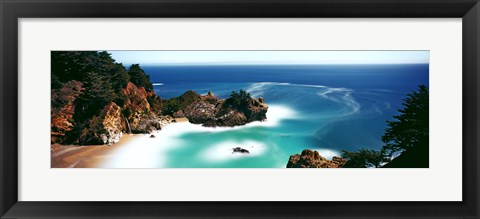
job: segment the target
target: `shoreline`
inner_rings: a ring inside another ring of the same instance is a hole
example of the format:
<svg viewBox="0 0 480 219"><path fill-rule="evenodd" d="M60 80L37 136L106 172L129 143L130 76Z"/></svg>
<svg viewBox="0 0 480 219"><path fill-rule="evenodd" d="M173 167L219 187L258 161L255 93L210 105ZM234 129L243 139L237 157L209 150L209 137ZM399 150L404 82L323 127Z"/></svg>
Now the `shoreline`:
<svg viewBox="0 0 480 219"><path fill-rule="evenodd" d="M127 133L122 136L118 142L112 145L71 145L51 144L51 164L50 168L99 168L110 158L112 158L116 151L127 145L135 139L149 134L129 134ZM161 127L163 129L171 124L189 122L187 118L182 117L180 118L171 118L172 120L168 121L163 119ZM158 130L150 134L156 134L162 130Z"/></svg>
<svg viewBox="0 0 480 219"><path fill-rule="evenodd" d="M194 124L189 122L187 118L178 118L164 117L159 118L161 123L161 131L160 129L149 134L144 133L140 134L124 134L117 143L110 146L106 145L89 145L85 146L73 145L61 145L57 144L51 145L52 149L51 156L51 168L162 168L170 157L166 157L169 150L182 146L181 141L177 139L177 136L187 133L197 133L201 132L210 133L217 133L255 127L274 127L279 125L280 121L287 118L291 119L298 118L298 114L292 109L283 105L272 105L267 113L268 120L251 122L245 125L232 127L205 127L200 124ZM230 143L226 147L224 143L214 145L212 149L200 155L213 163L224 160L255 156L263 153L266 148L256 148L245 147L251 152L248 156L235 154L232 155L231 151L232 145L262 145L257 142L253 143L242 141L238 142Z"/></svg>

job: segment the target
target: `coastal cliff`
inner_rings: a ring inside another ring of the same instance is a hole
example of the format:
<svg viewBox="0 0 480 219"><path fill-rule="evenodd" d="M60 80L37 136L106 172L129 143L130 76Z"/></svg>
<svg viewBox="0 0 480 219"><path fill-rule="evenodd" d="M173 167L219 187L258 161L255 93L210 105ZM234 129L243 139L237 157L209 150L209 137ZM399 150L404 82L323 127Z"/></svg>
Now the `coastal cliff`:
<svg viewBox="0 0 480 219"><path fill-rule="evenodd" d="M152 83L140 66L135 64L126 69L122 64L115 62L107 52L81 51L83 52L53 51L51 62L52 69L51 80L52 88L51 93L52 97L51 108L51 143L87 145L115 144L126 133L147 133L161 128L159 117L163 100L154 93Z"/></svg>
<svg viewBox="0 0 480 219"><path fill-rule="evenodd" d="M321 156L318 151L314 151L306 149L300 154L291 155L287 164L286 168L341 168L348 160L338 157L334 156L331 161L326 158Z"/></svg>
<svg viewBox="0 0 480 219"><path fill-rule="evenodd" d="M137 87L134 83L129 82L123 92L127 98L123 107L123 116L127 119L128 123L125 131L132 133L148 133L160 129L160 124L158 116L160 113L162 99L156 95L153 91L148 91L143 87Z"/></svg>

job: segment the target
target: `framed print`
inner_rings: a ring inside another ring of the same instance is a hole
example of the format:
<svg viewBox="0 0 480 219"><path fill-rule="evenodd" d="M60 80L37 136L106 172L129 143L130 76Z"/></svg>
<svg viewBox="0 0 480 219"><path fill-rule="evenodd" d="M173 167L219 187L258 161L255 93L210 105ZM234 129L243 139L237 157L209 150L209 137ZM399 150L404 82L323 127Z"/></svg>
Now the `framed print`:
<svg viewBox="0 0 480 219"><path fill-rule="evenodd" d="M210 217L363 218L368 217L395 218L478 218L478 157L478 44L479 6L477 1L327 1L260 1L256 2L178 1L39 1L2 1L1 118L1 218L56 217L139 217Z"/></svg>

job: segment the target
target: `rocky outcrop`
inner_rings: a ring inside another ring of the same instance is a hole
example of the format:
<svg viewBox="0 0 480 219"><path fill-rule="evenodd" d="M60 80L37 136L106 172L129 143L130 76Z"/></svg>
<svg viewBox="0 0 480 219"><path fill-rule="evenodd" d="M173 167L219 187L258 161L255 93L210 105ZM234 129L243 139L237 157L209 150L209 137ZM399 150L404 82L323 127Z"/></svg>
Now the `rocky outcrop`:
<svg viewBox="0 0 480 219"><path fill-rule="evenodd" d="M100 136L104 144L113 144L119 141L123 134L122 130L125 130L125 125L122 119L121 110L119 106L112 102L104 108L102 115L102 123L104 131Z"/></svg>
<svg viewBox="0 0 480 219"><path fill-rule="evenodd" d="M89 124L89 128L82 131L76 143L83 145L87 144L91 144L95 145L100 144L106 144L110 145L118 142L123 135L123 130L125 130L125 124L122 118L122 111L120 107L112 102L104 107L100 115L96 116L90 120Z"/></svg>
<svg viewBox="0 0 480 219"><path fill-rule="evenodd" d="M216 126L230 127L247 124L247 123L255 121L262 121L266 119L266 113L268 109L268 105L264 102L263 98L257 98L259 99L252 98L248 100L244 107L239 107L230 103L229 99L218 99L211 91L207 95L201 96L195 93L191 93L194 91L190 91L174 100L178 103L178 109L173 114L174 117L187 117L191 123L198 124L202 124L207 127L218 127Z"/></svg>
<svg viewBox="0 0 480 219"><path fill-rule="evenodd" d="M73 116L75 112L75 107L74 102L84 89L82 83L78 81L72 80L72 81L65 83L61 88L57 89L53 89L51 93L52 104L51 109L51 143L62 143L66 140L68 132L72 131L74 126L73 122Z"/></svg>
<svg viewBox="0 0 480 219"><path fill-rule="evenodd" d="M216 104L213 104L203 99L199 99L174 113L173 116L177 118L184 117L188 117L189 121L195 124L202 124L206 122L215 118L216 106Z"/></svg>
<svg viewBox="0 0 480 219"><path fill-rule="evenodd" d="M260 98L256 99L251 99L249 102L249 104L246 113L246 118L247 116L249 122L256 121L262 121L266 119L266 114L268 109L268 105L265 103L263 98Z"/></svg>
<svg viewBox="0 0 480 219"><path fill-rule="evenodd" d="M341 168L347 161L348 160L338 157L333 157L331 161L326 158L321 156L318 151L313 151L308 149L304 149L301 154L299 154L291 155L288 162L286 167L289 168Z"/></svg>
<svg viewBox="0 0 480 219"><path fill-rule="evenodd" d="M125 103L123 107L123 116L125 116L128 122L127 126L129 126L127 132L138 133L148 133L152 131L156 130L160 128L160 124L158 120L158 115L160 107L161 102L160 98L155 95L152 91L148 92L142 87L138 88L135 84L129 82L124 90L124 93L126 97ZM158 111L154 111L156 107Z"/></svg>

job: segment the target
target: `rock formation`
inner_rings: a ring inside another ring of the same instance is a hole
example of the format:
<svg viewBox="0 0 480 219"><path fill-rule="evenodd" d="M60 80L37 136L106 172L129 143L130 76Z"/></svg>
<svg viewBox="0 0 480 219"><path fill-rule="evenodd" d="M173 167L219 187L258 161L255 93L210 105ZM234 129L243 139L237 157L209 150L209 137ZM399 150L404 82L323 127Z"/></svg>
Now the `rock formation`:
<svg viewBox="0 0 480 219"><path fill-rule="evenodd" d="M125 125L122 118L121 113L121 109L119 106L112 102L104 108L104 110L100 118L103 120L102 123L104 129L104 133L100 134L100 136L104 144L108 144L108 145L116 143L119 141L123 134L122 130L125 130Z"/></svg>
<svg viewBox="0 0 480 219"><path fill-rule="evenodd" d="M262 121L266 119L266 113L268 109L268 105L264 102L263 98L257 98L259 99L252 98L248 100L245 107L240 107L230 103L229 99L219 99L211 92L203 96L198 95L192 91L189 91L172 101L176 101L178 107L173 114L174 117L187 117L191 123L198 124L202 124L207 127L215 127L219 126L230 127L246 124L253 121Z"/></svg>
<svg viewBox="0 0 480 219"><path fill-rule="evenodd" d="M89 129L84 129L75 143L82 144L80 145L91 144L95 145L100 144L106 144L110 145L115 143L119 141L123 134L123 130L125 129L125 124L122 118L121 109L118 105L113 102L105 106L100 115L96 116L90 120L89 125Z"/></svg>
<svg viewBox="0 0 480 219"><path fill-rule="evenodd" d="M124 112L123 115L127 118L130 128L129 128L132 133L148 133L152 131L160 128L160 124L158 120L158 110L156 113L154 110L155 108L159 110L161 101L152 91L148 92L142 87L138 88L134 83L129 82L124 90L124 93L126 97L125 103L123 107ZM149 103L151 102L153 106ZM151 100L150 102L147 100Z"/></svg>
<svg viewBox="0 0 480 219"><path fill-rule="evenodd" d="M348 160L338 157L333 157L332 160L329 160L324 157L321 156L318 151L313 151L308 149L304 149L301 154L299 154L291 155L288 162L286 167L289 168L341 168L347 161Z"/></svg>

